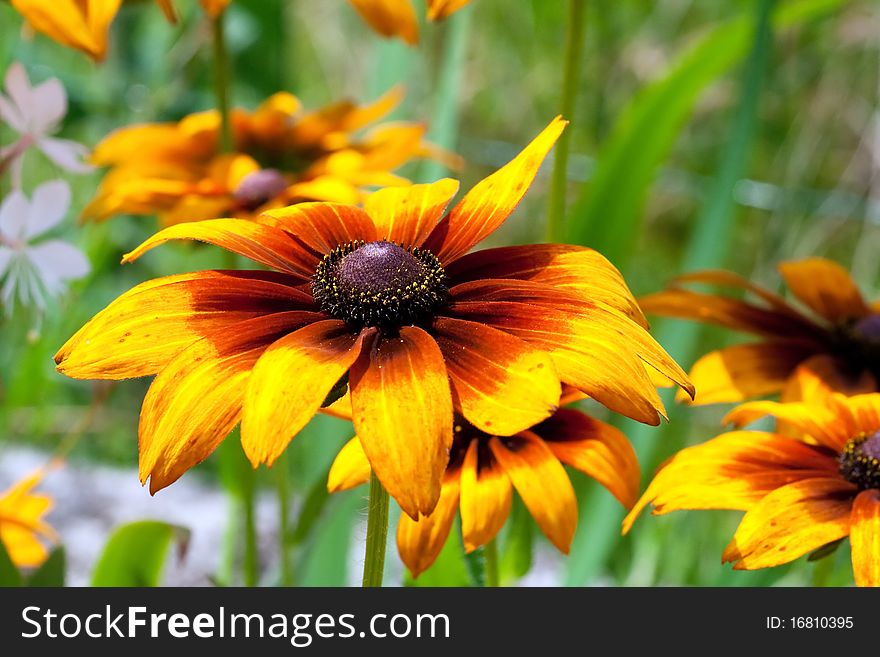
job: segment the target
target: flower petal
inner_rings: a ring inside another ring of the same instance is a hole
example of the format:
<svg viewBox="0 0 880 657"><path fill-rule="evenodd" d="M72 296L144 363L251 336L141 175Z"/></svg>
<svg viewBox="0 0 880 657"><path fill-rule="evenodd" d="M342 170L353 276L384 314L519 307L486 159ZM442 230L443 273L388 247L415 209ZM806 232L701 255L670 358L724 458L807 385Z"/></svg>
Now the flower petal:
<svg viewBox="0 0 880 657"><path fill-rule="evenodd" d="M857 586L866 587L880 587L880 491L874 489L863 491L856 496L852 509L850 535L852 547L852 560L855 579Z"/></svg>
<svg viewBox="0 0 880 657"><path fill-rule="evenodd" d="M789 290L801 301L817 314L833 323L838 323L851 319L861 317L871 312L848 272L835 262L822 258L815 257L797 261L781 263L778 268Z"/></svg>
<svg viewBox="0 0 880 657"><path fill-rule="evenodd" d="M489 444L493 454L510 479L531 514L548 539L563 553L568 553L578 520L577 503L573 487L563 467L546 444L534 433L524 432L516 436L507 438L492 437Z"/></svg>
<svg viewBox="0 0 880 657"><path fill-rule="evenodd" d="M552 361L546 353L514 336L482 324L448 318L438 317L433 324L433 334L444 356L454 396L465 418L481 430L494 435L511 435L528 428L549 416L556 410L561 393L561 386Z"/></svg>
<svg viewBox="0 0 880 657"><path fill-rule="evenodd" d="M368 482L370 478L371 469L369 462L358 438L354 437L345 444L335 458L328 475L327 489L330 493L346 490Z"/></svg>
<svg viewBox="0 0 880 657"><path fill-rule="evenodd" d="M419 43L418 21L413 7L410 0L350 0L351 3L365 21L377 32L383 36L388 37L398 36L411 46Z"/></svg>
<svg viewBox="0 0 880 657"><path fill-rule="evenodd" d="M584 247L553 244L514 246L486 249L467 254L450 264L446 271L451 287L467 282L488 279L515 279L532 281L570 292L581 293L586 301L603 303L623 313L644 327L647 323L641 310L620 273L611 263L595 250Z"/></svg>
<svg viewBox="0 0 880 657"><path fill-rule="evenodd" d="M376 240L376 230L370 217L362 210L355 206L335 203L315 202L304 203L265 212L257 220L262 224L280 229L294 236L320 257L325 255L340 245L359 240L370 242ZM307 275L314 274L314 265Z"/></svg>
<svg viewBox="0 0 880 657"><path fill-rule="evenodd" d="M27 198L21 190L13 189L0 205L0 234L15 241L23 241L27 230L27 222L30 215L30 204Z"/></svg>
<svg viewBox="0 0 880 657"><path fill-rule="evenodd" d="M818 443L839 452L848 441L858 433L853 421L845 422L845 409L837 409L833 406L801 402L782 403L770 401L756 401L743 404L730 411L724 419L724 423L731 423L738 427L744 426L766 416L772 416L785 425L801 431ZM880 399L880 395L873 395L875 406ZM879 418L874 428L880 428Z"/></svg>
<svg viewBox="0 0 880 657"><path fill-rule="evenodd" d="M51 78L40 84L35 86L31 90L31 104L28 115L29 123L33 134L42 136L52 133L67 112L67 97L60 79Z"/></svg>
<svg viewBox="0 0 880 657"><path fill-rule="evenodd" d="M534 433L541 437L559 461L575 468L600 482L627 508L631 508L638 498L640 479L640 468L634 449L624 434L614 427L594 419L579 411L572 409L560 409L553 416L534 428Z"/></svg>
<svg viewBox="0 0 880 657"><path fill-rule="evenodd" d="M462 465L460 482L461 490L460 508L461 512L462 533L466 552L471 552L494 539L503 526L509 515L512 502L512 486L509 478L494 456L487 442L481 439L475 439L470 442Z"/></svg>
<svg viewBox="0 0 880 657"><path fill-rule="evenodd" d="M410 571L413 577L417 577L432 565L442 550L451 530L459 500L459 491L458 470L452 470L446 474L442 484L442 489L436 507L432 513L414 520L406 514L401 514L397 530L397 541L398 551L402 561Z"/></svg>
<svg viewBox="0 0 880 657"><path fill-rule="evenodd" d="M376 236L380 239L400 243L406 246L418 246L422 244L441 218L448 204L458 191L459 185L458 181L447 178L431 184L421 184L402 187L386 187L368 196L364 204L364 209L372 219L376 227Z"/></svg>
<svg viewBox="0 0 880 657"><path fill-rule="evenodd" d="M425 247L432 251L445 266L466 253L473 246L489 235L503 223L516 207L530 186L542 163L568 122L560 117L556 117L526 148L509 163L473 187L437 226L425 243Z"/></svg>
<svg viewBox="0 0 880 657"><path fill-rule="evenodd" d="M226 218L195 222L174 225L161 231L124 256L122 262L127 263L132 262L148 251L171 240L183 239L200 241L215 245L248 258L271 268L308 279L314 272L318 259L300 246L286 233L274 227L243 219Z"/></svg>
<svg viewBox="0 0 880 657"><path fill-rule="evenodd" d="M342 321L334 319L315 322L278 340L265 351L255 365L247 386L241 430L243 447L254 468L263 463L271 465L283 452L291 440L318 411L332 389L346 373L359 355L365 338L372 337L373 329L355 333Z"/></svg>
<svg viewBox="0 0 880 657"><path fill-rule="evenodd" d="M737 431L724 434L705 443L684 449L676 454L661 467L643 495L624 520L623 533L628 532L636 518L650 502L654 505L653 515L659 515L678 510L709 509L748 510L772 491L795 482L816 477L832 477L836 475L838 466L836 458L816 448L789 437L763 432Z"/></svg>
<svg viewBox="0 0 880 657"><path fill-rule="evenodd" d="M448 460L448 452L452 443L452 401L446 369L441 351L432 337L417 327L401 327L398 337L383 338L377 335L364 345L363 353L350 369L350 385L354 426L374 472L404 511L414 519L432 512L440 495L440 485Z"/></svg>
<svg viewBox="0 0 880 657"><path fill-rule="evenodd" d="M94 171L94 167L84 161L88 154L88 149L81 144L70 140L44 137L38 141L37 146L47 157L64 170L74 173L82 174Z"/></svg>
<svg viewBox="0 0 880 657"><path fill-rule="evenodd" d="M229 272L207 271L160 278L141 284L118 298L94 317L61 347L55 357L59 372L78 379L123 379L155 374L165 366L176 354L203 337L221 338L245 320L267 314L293 310L315 310L309 297L284 282L297 279L269 272ZM303 313L314 319L323 318L318 313Z"/></svg>
<svg viewBox="0 0 880 657"><path fill-rule="evenodd" d="M789 562L811 551L848 535L850 530L850 513L855 486L837 477L803 479L774 490L747 512L723 555L723 562L734 562L734 568L750 570L774 566Z"/></svg>
<svg viewBox="0 0 880 657"><path fill-rule="evenodd" d="M815 353L815 346L805 342L781 341L736 345L711 352L698 360L689 373L697 392L693 403L699 405L741 401L778 392L782 389L797 366Z"/></svg>
<svg viewBox="0 0 880 657"><path fill-rule="evenodd" d="M81 278L87 275L91 269L90 263L83 252L72 245L60 240L50 240L33 247L28 247L25 251L28 257L38 270L45 288L49 294L54 295L60 293L64 288L64 282Z"/></svg>
<svg viewBox="0 0 880 657"><path fill-rule="evenodd" d="M465 6L471 2L471 0L428 0L428 19L432 21L442 20Z"/></svg>
<svg viewBox="0 0 880 657"><path fill-rule="evenodd" d="M33 193L23 232L23 236L26 240L40 235L59 224L66 215L70 205L71 197L70 186L62 179L45 183L36 188Z"/></svg>
<svg viewBox="0 0 880 657"><path fill-rule="evenodd" d="M154 493L176 481L184 472L209 456L239 421L247 380L254 365L260 356L271 343L312 320L309 313L289 312L255 318L238 323L233 331L225 332L222 336L200 340L178 354L155 378L144 400L139 427L140 477L143 484L150 477L150 492Z"/></svg>

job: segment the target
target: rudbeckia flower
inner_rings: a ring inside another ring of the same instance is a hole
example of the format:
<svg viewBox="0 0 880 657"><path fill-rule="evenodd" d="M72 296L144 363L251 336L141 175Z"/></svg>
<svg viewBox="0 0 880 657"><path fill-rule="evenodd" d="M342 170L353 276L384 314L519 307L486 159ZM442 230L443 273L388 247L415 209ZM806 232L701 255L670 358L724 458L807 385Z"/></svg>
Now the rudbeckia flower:
<svg viewBox="0 0 880 657"><path fill-rule="evenodd" d="M122 0L10 0L12 5L26 20L33 29L44 34L62 45L74 48L87 54L97 61L102 61L106 55L109 27L119 10ZM171 0L155 0L169 21L173 23L176 19Z"/></svg>
<svg viewBox="0 0 880 657"><path fill-rule="evenodd" d="M0 494L0 538L13 563L19 567L37 567L43 563L48 555L44 542L56 540L56 536L51 527L44 522L43 517L52 508L53 502L49 496L32 492L42 479L43 471L39 471L22 480Z"/></svg>
<svg viewBox="0 0 880 657"><path fill-rule="evenodd" d="M463 543L466 551L471 552L494 539L509 517L514 488L547 538L563 553L568 554L578 517L575 493L563 465L568 465L594 478L607 488L627 508L631 508L638 497L639 465L633 448L620 431L575 409L561 408L553 416L530 428L510 436L490 435L461 418L455 419L454 438L438 504L433 513L415 520L404 514L397 525L398 554L415 577L433 564L446 542L456 514L460 512ZM357 437L343 447L332 466L328 481L329 492L345 490L367 482L370 475L370 463Z"/></svg>
<svg viewBox="0 0 880 657"><path fill-rule="evenodd" d="M843 392L875 391L880 377L880 305L867 303L845 269L833 262L819 257L780 263L779 271L789 291L802 308L792 304L773 292L758 286L735 274L722 271L703 271L679 277L672 288L639 299L645 313L710 323L756 335L759 341L726 347L703 356L693 366L690 376L698 391L695 404L741 401L785 391L792 374L803 362L824 375L831 385ZM684 283L700 283L737 288L754 295L756 301L746 301L727 296L695 292L679 286Z"/></svg>
<svg viewBox="0 0 880 657"><path fill-rule="evenodd" d="M181 224L165 229L125 256L125 263L172 239L193 239L215 244L276 270L198 272L146 282L116 300L69 340L55 356L59 371L75 378L119 379L157 374L144 402L140 426L141 478L155 491L175 481L187 469L205 458L241 419L242 444L253 465L272 463L333 392L348 384L355 430L377 476L410 517L431 513L437 503L453 437L453 408L486 433L512 435L549 417L557 408L563 381L609 407L644 422L657 424L663 407L647 369L690 389L686 376L644 329L637 305L616 269L591 249L557 245L519 246L466 253L501 225L522 198L566 122L557 118L515 159L477 185L445 215L444 210L459 188L455 180L380 190L366 199L365 207L327 203L305 203L265 213L255 220L223 219Z"/></svg>
<svg viewBox="0 0 880 657"><path fill-rule="evenodd" d="M852 562L857 586L880 586L880 394L872 393L846 397L823 386L809 383L801 387L814 391L801 401L784 403L768 401L747 402L734 409L724 420L740 427L767 415L777 418L777 432L739 430L726 433L705 443L682 450L660 469L623 524L626 533L640 512L651 502L656 515L684 509L723 509L747 511L732 540L723 553L723 562L733 562L735 569L753 570L783 564L849 536L852 548ZM816 376L804 367L794 376L810 379Z"/></svg>
<svg viewBox="0 0 880 657"><path fill-rule="evenodd" d="M221 155L219 147L220 116L215 110L189 115L177 123L146 124L124 128L110 135L94 149L92 163L110 168L95 197L82 213L85 218L103 220L117 214L159 214L162 225L225 216L251 218L266 210L305 200L360 203L366 195L365 188L410 184L390 172L414 157L432 157L456 166L458 160L423 141L425 127L417 123L381 123L361 137L355 134L393 109L403 96L396 88L371 105L359 106L349 102L335 103L313 112L303 112L299 101L289 93L276 93L252 112L237 109L232 112L235 152Z"/></svg>
<svg viewBox="0 0 880 657"><path fill-rule="evenodd" d="M378 33L386 37L398 37L404 40L408 45L416 45L419 40L418 21L415 10L410 0L349 0L364 20ZM427 15L429 20L441 20L469 4L471 0L427 0Z"/></svg>

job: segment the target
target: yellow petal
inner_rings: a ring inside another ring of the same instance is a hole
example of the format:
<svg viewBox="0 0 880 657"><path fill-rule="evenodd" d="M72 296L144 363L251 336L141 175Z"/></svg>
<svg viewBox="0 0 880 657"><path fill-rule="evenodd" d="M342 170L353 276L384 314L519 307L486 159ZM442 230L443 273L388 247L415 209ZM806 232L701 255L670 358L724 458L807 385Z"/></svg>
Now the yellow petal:
<svg viewBox="0 0 880 657"><path fill-rule="evenodd" d="M454 470L448 473L444 479L440 496L435 508L432 513L414 520L407 514L401 514L398 525L397 534L398 551L403 562L415 578L433 564L443 547L449 534L459 502L459 489L458 472Z"/></svg>
<svg viewBox="0 0 880 657"><path fill-rule="evenodd" d="M815 257L798 261L784 262L779 265L779 270L789 290L800 300L820 316L834 323L838 323L869 314L870 310L848 272L836 263L826 259Z"/></svg>
<svg viewBox="0 0 880 657"><path fill-rule="evenodd" d="M868 587L880 587L880 491L875 489L862 491L856 498L853 504L851 520L851 527L852 561L855 579L857 586Z"/></svg>
<svg viewBox="0 0 880 657"><path fill-rule="evenodd" d="M371 470L369 462L358 438L354 437L346 443L337 455L331 467L328 477L327 488L330 493L346 490L368 482Z"/></svg>
<svg viewBox="0 0 880 657"><path fill-rule="evenodd" d="M410 45L416 45L419 39L418 32L418 21L411 0L349 0L366 22L377 32L386 37L398 36Z"/></svg>
<svg viewBox="0 0 880 657"><path fill-rule="evenodd" d="M460 503L463 541L466 551L470 552L494 539L503 526L509 515L512 501L512 486L509 478L492 453L487 442L481 439L474 439L469 444L461 470L461 499Z"/></svg>
<svg viewBox="0 0 880 657"><path fill-rule="evenodd" d="M459 182L447 178L431 184L384 188L370 195L365 201L364 208L376 224L377 238L404 244L406 246L418 246L422 244L440 219L447 205L456 194L459 186Z"/></svg>

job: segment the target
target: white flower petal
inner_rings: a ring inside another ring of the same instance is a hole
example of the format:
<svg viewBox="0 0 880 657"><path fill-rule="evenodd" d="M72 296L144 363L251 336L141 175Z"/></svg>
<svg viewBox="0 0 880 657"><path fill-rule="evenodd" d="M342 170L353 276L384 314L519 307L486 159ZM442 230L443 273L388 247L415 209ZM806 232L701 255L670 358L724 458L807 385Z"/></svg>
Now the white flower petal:
<svg viewBox="0 0 880 657"><path fill-rule="evenodd" d="M53 133L59 122L67 114L67 98L62 83L56 78L51 78L32 89L31 97L32 107L22 108L28 118L32 133L39 137Z"/></svg>
<svg viewBox="0 0 880 657"><path fill-rule="evenodd" d="M21 116L26 120L28 116L28 109L32 106L31 95L31 86L24 68L20 63L14 62L8 69L6 74L4 83L10 99L12 103L18 110Z"/></svg>
<svg viewBox="0 0 880 657"><path fill-rule="evenodd" d="M75 173L87 173L93 171L94 167L84 162L83 159L89 152L87 148L81 144L70 140L50 138L42 138L37 143L37 147L50 159L65 170Z"/></svg>
<svg viewBox="0 0 880 657"><path fill-rule="evenodd" d="M25 227L30 211L30 203L22 192L18 188L9 194L0 205L0 233L7 238L17 241L23 240L25 231Z"/></svg>
<svg viewBox="0 0 880 657"><path fill-rule="evenodd" d="M60 240L51 240L25 250L27 255L36 268L48 291L54 294L59 287L61 281L71 280L81 278L88 274L91 269L90 264L84 253L74 246Z"/></svg>
<svg viewBox="0 0 880 657"><path fill-rule="evenodd" d="M15 131L20 134L27 132L27 123L24 117L12 100L0 93L0 119L10 126Z"/></svg>
<svg viewBox="0 0 880 657"><path fill-rule="evenodd" d="M42 234L54 227L65 217L69 209L71 200L71 192L70 187L64 180L56 180L42 184L34 191L31 201L27 222L24 228L24 239L29 239Z"/></svg>
<svg viewBox="0 0 880 657"><path fill-rule="evenodd" d="M9 248L4 246L0 246L0 279L2 279L6 273L11 261L14 254L13 250Z"/></svg>

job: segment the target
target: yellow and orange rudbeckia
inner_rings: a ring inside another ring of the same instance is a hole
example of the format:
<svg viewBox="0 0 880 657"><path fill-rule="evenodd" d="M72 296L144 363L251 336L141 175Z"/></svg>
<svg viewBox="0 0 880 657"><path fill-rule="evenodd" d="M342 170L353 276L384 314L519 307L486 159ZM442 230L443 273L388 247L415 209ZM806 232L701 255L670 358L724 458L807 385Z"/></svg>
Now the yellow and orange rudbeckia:
<svg viewBox="0 0 880 657"><path fill-rule="evenodd" d="M368 187L406 185L410 182L390 172L414 157L432 157L456 166L457 159L425 142L423 124L394 122L376 125L362 137L353 135L390 111L401 100L401 90L394 89L374 103L360 107L348 101L335 103L311 112L304 112L297 98L285 92L273 95L252 112L236 109L232 114L235 153L222 155L219 148L220 115L214 110L190 115L178 122L129 126L111 134L97 146L91 158L94 164L110 168L93 199L83 211L84 218L103 220L117 214L159 214L162 225L226 216L250 218L264 211L304 200L318 200L357 204L363 200Z"/></svg>
<svg viewBox="0 0 880 657"><path fill-rule="evenodd" d="M347 376L355 429L375 473L411 518L430 513L437 503L452 441L454 408L481 431L510 436L549 417L557 408L562 381L613 409L646 423L658 424L663 408L648 369L692 391L688 378L646 331L638 306L617 270L592 249L557 245L535 245L467 252L501 225L521 199L567 122L557 118L515 159L477 185L447 213L443 212L459 188L455 180L381 190L367 198L364 209L342 204L306 203L268 212L255 220L225 219L179 224L160 232L123 258L127 263L168 240L193 239L216 244L275 270L194 272L150 281L121 296L72 337L55 356L59 371L75 378L121 379L157 374L143 404L140 426L140 476L155 493L205 458L240 421L243 447L253 464L272 463Z"/></svg>
<svg viewBox="0 0 880 657"><path fill-rule="evenodd" d="M744 403L730 412L724 421L741 427L767 415L777 418L777 432L739 430L723 434L701 445L686 448L665 463L624 522L625 533L648 503L654 504L654 515L685 509L722 509L747 511L734 536L723 554L723 562L733 562L735 569L759 569L787 563L807 553L850 536L852 561L857 586L880 586L880 394L872 393L846 396L828 389L809 368L801 367L794 376L805 381L800 389L810 391L799 401L786 402L759 401Z"/></svg>
<svg viewBox="0 0 880 657"><path fill-rule="evenodd" d="M0 538L13 563L19 567L36 567L42 564L49 555L44 542L55 540L55 534L51 527L42 519L52 508L52 500L49 496L32 492L42 479L44 472L38 471L17 483L0 495Z"/></svg>
<svg viewBox="0 0 880 657"><path fill-rule="evenodd" d="M27 21L34 30L41 32L60 44L77 49L87 54L97 61L104 60L107 48L109 27L122 4L122 0L10 0L12 5ZM156 0L169 22L176 22L176 16L171 0Z"/></svg>
<svg viewBox="0 0 880 657"><path fill-rule="evenodd" d="M418 21L415 10L410 0L349 0L364 20L378 33L386 37L399 37L410 45L416 45L419 40ZM427 16L429 20L441 20L469 4L471 0L427 0L428 10Z"/></svg>
<svg viewBox="0 0 880 657"><path fill-rule="evenodd" d="M454 438L438 504L433 513L415 520L406 515L400 517L397 534L398 552L413 576L417 576L433 564L445 544L456 514L460 510L462 535L465 551L470 552L494 539L509 517L514 488L545 535L563 553L568 553L577 523L577 500L563 463L574 467L599 481L627 508L631 508L638 497L639 465L633 448L622 432L575 409L562 408L543 422L511 436L493 435L480 430L461 418L456 421ZM348 489L366 482L370 475L370 465L358 439L354 438L340 451L329 473L328 489L332 492Z"/></svg>
<svg viewBox="0 0 880 657"><path fill-rule="evenodd" d="M786 389L796 368L804 362L825 377L831 386L843 392L876 391L880 373L880 305L866 302L847 272L838 264L822 258L809 258L804 260L784 262L778 268L789 291L810 313L805 313L778 295L730 272L708 271L689 274L677 278L672 288L639 299L645 313L710 323L760 336L760 341L731 346L706 354L695 363L689 374L697 389L696 404L741 401L782 391L787 399L798 392ZM680 287L685 283L698 283L738 288L754 295L759 302L746 301L726 296L697 292Z"/></svg>

